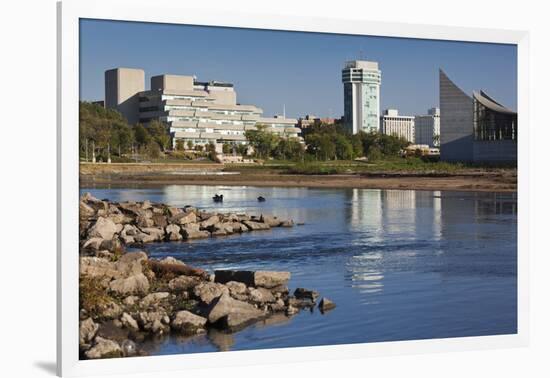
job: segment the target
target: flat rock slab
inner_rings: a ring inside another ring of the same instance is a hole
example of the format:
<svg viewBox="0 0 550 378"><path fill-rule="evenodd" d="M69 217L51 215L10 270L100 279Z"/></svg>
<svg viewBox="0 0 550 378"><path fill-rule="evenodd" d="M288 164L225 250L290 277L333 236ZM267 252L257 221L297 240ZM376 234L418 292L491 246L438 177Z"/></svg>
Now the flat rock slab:
<svg viewBox="0 0 550 378"><path fill-rule="evenodd" d="M215 282L222 283L224 284L231 281L241 282L245 284L246 286L261 287L269 289L287 285L290 278L290 272L262 271L243 271L219 270L215 272Z"/></svg>

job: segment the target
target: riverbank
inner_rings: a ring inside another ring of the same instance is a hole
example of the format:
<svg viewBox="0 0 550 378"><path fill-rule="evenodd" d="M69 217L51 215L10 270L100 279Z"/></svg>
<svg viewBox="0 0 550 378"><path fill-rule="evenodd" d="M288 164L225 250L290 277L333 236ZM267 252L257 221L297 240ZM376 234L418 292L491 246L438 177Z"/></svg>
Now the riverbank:
<svg viewBox="0 0 550 378"><path fill-rule="evenodd" d="M142 251L126 251L126 247L143 247L146 243L175 242L186 242L193 239L216 238L229 235L268 230L275 227L293 228L294 222L289 219L279 219L274 216L203 212L191 206L180 208L148 201L120 203L97 199L89 194L81 196L79 212L80 254L80 278L79 282L80 324L79 345L81 359L125 357L147 354L141 345L149 340L170 335L187 338L210 332L234 333L258 322L269 324L272 318L290 318L305 309L324 313L334 308L335 304L325 297L317 301L319 292L298 287L291 295L288 286L291 274L287 271L216 270L212 272L188 265L172 256L154 260Z"/></svg>
<svg viewBox="0 0 550 378"><path fill-rule="evenodd" d="M365 169L358 164L353 166L351 173L324 174L289 174L287 169L276 166L226 166L214 163L146 164L93 164L83 163L80 167L81 186L110 185L139 185L152 187L169 184L179 184L244 186L242 185L265 187L270 186L285 187L338 188L392 189L499 192L517 192L517 169L497 169L463 168L452 171L417 171L392 169L386 170Z"/></svg>

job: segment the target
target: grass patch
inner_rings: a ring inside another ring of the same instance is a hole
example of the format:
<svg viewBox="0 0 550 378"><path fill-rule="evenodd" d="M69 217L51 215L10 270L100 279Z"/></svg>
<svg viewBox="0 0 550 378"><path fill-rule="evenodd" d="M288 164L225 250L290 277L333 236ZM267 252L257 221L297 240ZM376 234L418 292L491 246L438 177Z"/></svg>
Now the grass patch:
<svg viewBox="0 0 550 378"><path fill-rule="evenodd" d="M79 284L79 299L80 309L84 309L89 315L95 318L99 316L104 308L109 304L113 302L113 298L108 295L107 291L100 278L94 277L95 278L87 277L81 277Z"/></svg>

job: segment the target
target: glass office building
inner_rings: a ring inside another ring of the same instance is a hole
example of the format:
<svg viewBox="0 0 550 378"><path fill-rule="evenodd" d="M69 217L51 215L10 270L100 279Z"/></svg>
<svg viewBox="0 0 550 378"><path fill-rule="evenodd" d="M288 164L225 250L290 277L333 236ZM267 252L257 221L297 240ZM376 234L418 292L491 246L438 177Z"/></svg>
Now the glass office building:
<svg viewBox="0 0 550 378"><path fill-rule="evenodd" d="M355 134L361 131L368 132L379 131L380 127L380 96L381 74L377 62L355 60L346 63L342 71L342 80L344 88L344 123L346 127L351 133Z"/></svg>

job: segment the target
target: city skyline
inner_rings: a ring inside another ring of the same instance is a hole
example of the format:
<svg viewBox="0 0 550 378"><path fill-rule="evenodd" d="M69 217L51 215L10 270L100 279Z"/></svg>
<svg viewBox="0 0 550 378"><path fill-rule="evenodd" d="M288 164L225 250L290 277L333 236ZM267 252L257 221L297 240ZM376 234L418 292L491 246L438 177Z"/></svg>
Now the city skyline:
<svg viewBox="0 0 550 378"><path fill-rule="evenodd" d="M80 44L81 100L92 101L104 99L103 75L105 70L117 67L136 67L145 69L147 84L151 76L164 73L196 76L199 81L226 81L234 84L240 104L254 104L262 108L267 116L282 114L284 105L288 117L300 117L310 113L322 117L339 117L343 115L343 86L341 80L341 71L346 61L357 59L378 61L382 72L381 109L396 108L402 115L426 114L427 109L439 106L438 89L438 70L443 67L468 94L482 88L502 103L513 109L517 108L517 48L511 45L328 34L162 24L97 20L81 20Z"/></svg>

